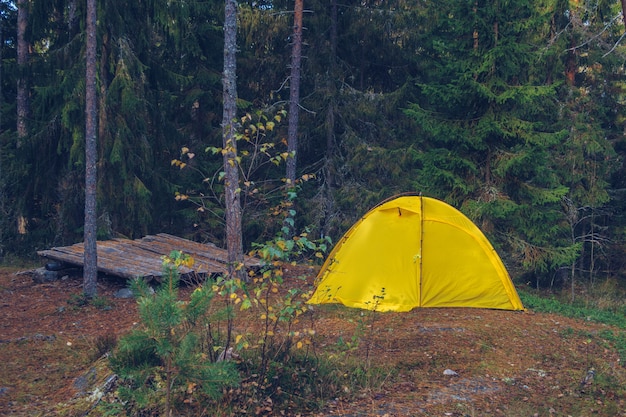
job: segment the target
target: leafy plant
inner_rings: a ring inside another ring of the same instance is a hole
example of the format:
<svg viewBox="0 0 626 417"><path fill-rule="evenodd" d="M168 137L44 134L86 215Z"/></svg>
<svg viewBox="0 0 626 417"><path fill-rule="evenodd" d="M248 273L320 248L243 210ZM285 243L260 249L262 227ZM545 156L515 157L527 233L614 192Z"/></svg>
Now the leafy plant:
<svg viewBox="0 0 626 417"><path fill-rule="evenodd" d="M586 306L581 303L565 303L553 297L547 298L543 297L524 291L520 291L519 295L524 305L529 308L539 312L557 313L567 317L581 318L587 320L615 326L626 330L626 315L616 312Z"/></svg>
<svg viewBox="0 0 626 417"><path fill-rule="evenodd" d="M255 234L255 239L265 239L279 233L280 228L288 227L295 231L295 212L294 207L295 187L316 177L311 174L304 174L298 178L294 184L281 177L282 165L294 154L286 151L286 140L280 137L280 131L278 127L287 114L283 109L275 112L259 111L246 113L238 121L238 128L235 135L237 154L235 161L239 169L240 184L236 191L241 194L243 211L247 213L244 219L244 227ZM179 157L171 160L171 166L192 171L202 179L202 189L175 192L175 199L181 202L190 203L195 209L195 215L203 221L196 221L195 226L202 229L205 223L212 225L215 217L222 217L223 213L223 191L225 174L223 170L214 171L207 168L195 150L186 146L181 148ZM222 147L210 146L205 148L205 153L212 156L220 156L233 151L235 147ZM288 214L288 217L279 218L284 214Z"/></svg>
<svg viewBox="0 0 626 417"><path fill-rule="evenodd" d="M82 293L77 293L71 295L67 302L73 308L78 308L85 307L91 305L99 309L103 310L111 308L110 301L105 297L101 296L87 297Z"/></svg>
<svg viewBox="0 0 626 417"><path fill-rule="evenodd" d="M163 283L153 294L144 279L133 280L132 287L138 298L138 308L141 321L141 326L120 339L118 347L110 359L111 367L123 380L119 390L120 397L132 406L152 408L164 400L163 415L172 416L175 400L186 393L201 392L209 398L219 398L224 388L237 385L239 380L237 371L233 363L228 361L214 362L208 353L202 349L200 332L204 329L199 325L208 315L209 306L215 294L210 285L200 286L191 294L189 301L183 302L178 300L179 267L183 265L190 266L194 260L178 251L173 251L170 256L163 258Z"/></svg>
<svg viewBox="0 0 626 417"><path fill-rule="evenodd" d="M313 341L315 334L314 323L305 301L311 296L304 277L290 277L291 282L285 282L285 271L296 266L296 260L307 263L322 258L329 245L329 239L311 240L306 231L289 239L290 223L286 220L282 229L276 238L263 244L255 244L251 254L262 259L262 269L251 274L249 282L219 277L213 285L214 292L220 295L227 310L226 350L231 349L241 355L240 368L247 377L239 393L243 398L242 403L254 408L254 412L268 412L276 407L288 408L296 402L307 407L318 401L315 397L320 381L329 376L321 369L326 369L324 359L312 355ZM235 312L237 308L248 317L254 330L241 331L241 326L235 326ZM291 219L294 214L287 203L275 208L275 216L284 215L284 219ZM304 321L303 317L309 317L311 321Z"/></svg>

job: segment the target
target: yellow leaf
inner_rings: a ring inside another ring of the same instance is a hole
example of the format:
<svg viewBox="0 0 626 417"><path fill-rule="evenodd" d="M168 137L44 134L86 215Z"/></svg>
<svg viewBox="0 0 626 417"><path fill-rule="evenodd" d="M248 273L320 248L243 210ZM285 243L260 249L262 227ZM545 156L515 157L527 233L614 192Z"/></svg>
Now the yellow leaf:
<svg viewBox="0 0 626 417"><path fill-rule="evenodd" d="M300 340L297 344L297 349L301 349L303 346L303 344Z"/></svg>

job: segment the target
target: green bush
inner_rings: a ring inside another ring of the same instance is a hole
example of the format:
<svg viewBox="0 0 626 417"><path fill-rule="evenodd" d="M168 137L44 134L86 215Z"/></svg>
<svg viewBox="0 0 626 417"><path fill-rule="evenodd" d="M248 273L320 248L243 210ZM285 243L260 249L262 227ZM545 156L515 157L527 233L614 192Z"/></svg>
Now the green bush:
<svg viewBox="0 0 626 417"><path fill-rule="evenodd" d="M131 285L138 298L138 309L141 322L140 327L120 339L118 346L110 359L111 366L121 379L118 395L127 405L127 411L131 413L140 409L163 410L160 415L171 416L175 405L184 401L184 396L194 395L201 400L218 399L225 388L236 386L239 382L239 376L234 363L228 361L214 362L203 344L204 321L209 319L209 308L214 295L210 285L200 286L192 293L188 302L179 301L179 266L192 263L190 258L176 251L163 260L164 279L160 287L153 293L143 279L137 279ZM209 346L210 351L215 347Z"/></svg>

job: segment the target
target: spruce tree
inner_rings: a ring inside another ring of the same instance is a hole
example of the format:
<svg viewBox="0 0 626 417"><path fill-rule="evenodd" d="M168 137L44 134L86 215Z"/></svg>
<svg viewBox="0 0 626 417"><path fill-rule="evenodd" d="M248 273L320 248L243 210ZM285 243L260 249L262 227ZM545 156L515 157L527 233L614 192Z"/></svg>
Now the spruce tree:
<svg viewBox="0 0 626 417"><path fill-rule="evenodd" d="M541 272L570 262L579 255L580 245L570 240L561 205L570 187L559 175L553 163L554 151L567 139L567 130L560 127L556 87L546 83L540 72L533 69L538 64L540 55L536 33L544 33L551 16L527 0L504 2L495 0L480 3L447 1L430 10L431 25L423 40L428 56L427 74L419 85L420 91L418 98L406 112L420 127L416 141L420 188L427 193L443 198L466 211L488 233L515 254L517 262L528 270ZM546 37L542 45L550 43Z"/></svg>

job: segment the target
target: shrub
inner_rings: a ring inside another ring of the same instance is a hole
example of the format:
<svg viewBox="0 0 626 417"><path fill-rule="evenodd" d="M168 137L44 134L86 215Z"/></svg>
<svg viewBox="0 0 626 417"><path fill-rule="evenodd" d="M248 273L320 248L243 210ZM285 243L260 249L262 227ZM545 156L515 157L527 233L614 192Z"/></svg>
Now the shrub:
<svg viewBox="0 0 626 417"><path fill-rule="evenodd" d="M176 401L187 395L200 393L210 399L218 399L226 387L237 386L239 379L235 365L229 361L214 362L201 343L202 322L208 318L209 307L214 296L211 285L200 286L192 293L188 302L178 301L179 269L180 265L191 265L191 258L175 251L163 259L164 281L153 295L144 279L133 280L132 287L138 298L138 309L141 320L141 326L120 339L118 346L110 359L111 367L122 379L118 393L121 399L127 403L127 408L154 409L162 407L164 416L171 416Z"/></svg>

